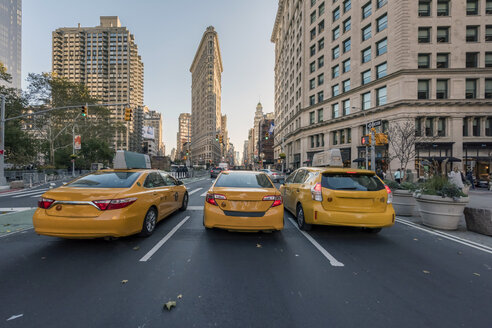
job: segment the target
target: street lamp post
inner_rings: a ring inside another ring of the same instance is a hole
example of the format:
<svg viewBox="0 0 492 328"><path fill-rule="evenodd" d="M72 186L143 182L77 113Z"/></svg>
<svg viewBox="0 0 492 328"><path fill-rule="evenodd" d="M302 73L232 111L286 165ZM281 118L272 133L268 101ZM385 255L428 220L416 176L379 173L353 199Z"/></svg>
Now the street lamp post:
<svg viewBox="0 0 492 328"><path fill-rule="evenodd" d="M0 124L1 134L0 139L1 137L0 144L0 186L6 186L6 179L4 175L4 167L5 149L4 151L5 145L5 97L3 94L1 97L1 113Z"/></svg>

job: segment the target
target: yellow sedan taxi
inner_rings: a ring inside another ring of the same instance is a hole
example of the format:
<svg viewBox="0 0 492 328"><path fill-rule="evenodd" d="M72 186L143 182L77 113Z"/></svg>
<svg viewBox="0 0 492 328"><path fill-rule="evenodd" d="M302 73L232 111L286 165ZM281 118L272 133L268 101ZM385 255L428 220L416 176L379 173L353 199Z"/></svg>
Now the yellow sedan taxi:
<svg viewBox="0 0 492 328"><path fill-rule="evenodd" d="M275 187L267 175L263 172L241 171L222 171L206 195L204 210L204 219L203 223L206 228L218 228L237 231L278 231L283 229L284 225L283 217L284 213L282 198L279 191Z"/></svg>
<svg viewBox="0 0 492 328"><path fill-rule="evenodd" d="M310 230L312 225L332 225L362 227L369 232L377 233L384 227L389 227L393 225L395 220L395 213L392 206L392 194L390 189L377 177L373 171L347 168L324 167L303 167L293 172L286 180L280 189L284 199L285 208L296 216L299 229Z"/></svg>
<svg viewBox="0 0 492 328"><path fill-rule="evenodd" d="M157 222L168 216L177 210L186 210L189 196L186 188L181 181L177 180L165 172L148 169L120 169L116 170L102 170L86 175L58 188L50 190L43 194L39 200L38 207L33 216L33 223L36 234L69 238L121 237L139 233L144 236L149 236L154 230Z"/></svg>

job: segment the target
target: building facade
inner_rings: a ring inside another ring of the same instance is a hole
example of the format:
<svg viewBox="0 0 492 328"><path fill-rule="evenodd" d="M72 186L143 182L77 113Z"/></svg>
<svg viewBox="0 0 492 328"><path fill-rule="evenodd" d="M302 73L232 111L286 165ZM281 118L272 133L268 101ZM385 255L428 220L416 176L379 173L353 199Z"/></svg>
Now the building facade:
<svg viewBox="0 0 492 328"><path fill-rule="evenodd" d="M147 138L154 142L155 155L164 156L165 151L162 137L163 131L162 114L159 112L151 110L146 106L144 106L143 111L143 131L142 136L145 142Z"/></svg>
<svg viewBox="0 0 492 328"><path fill-rule="evenodd" d="M277 163L275 163L273 147L274 145L274 135L272 127L274 123L273 115L266 115L263 119L259 121L258 126L258 135L257 133L258 142L257 147L258 149L260 166L264 168L272 167ZM272 112L268 114L273 114Z"/></svg>
<svg viewBox="0 0 492 328"><path fill-rule="evenodd" d="M0 62L6 67L7 71L12 77L11 83L7 83L1 80L2 85L19 89L21 89L21 71L22 49L22 0L0 0Z"/></svg>
<svg viewBox="0 0 492 328"><path fill-rule="evenodd" d="M115 16L100 16L100 26L94 27L83 27L79 26L74 28L59 28L52 33L52 71L58 76L67 78L70 82L84 83L92 96L98 99L103 103L123 103L128 104L111 107L112 119L124 122L124 108L128 106L134 110L143 107L143 65L134 36L126 27L122 27L119 18ZM139 138L138 132L133 130L133 124L125 122L127 128L125 132L115 135L114 142L114 148L118 150L128 150L141 151L133 148L142 145L135 140Z"/></svg>
<svg viewBox="0 0 492 328"><path fill-rule="evenodd" d="M423 160L435 157L461 159L462 169L471 168L478 175L489 169L492 151L492 0L445 1L438 0L344 0L332 1L310 0L280 0L271 40L275 45L275 159L282 152L286 154L286 166L293 168L310 164L313 156L317 152L332 148L340 148L345 166L364 166L365 148L361 143L361 137L367 134L366 123L381 120L382 124L377 130L384 132L402 121L411 121L424 140L415 146L418 150L411 168L421 174ZM376 149L376 164L383 169L400 167L400 163L394 160L388 163L394 152L387 144Z"/></svg>
<svg viewBox="0 0 492 328"><path fill-rule="evenodd" d="M181 113L178 119L177 147L176 152L178 159L183 159L187 150L189 151L190 149L184 149L183 146L184 144L191 145L191 113Z"/></svg>
<svg viewBox="0 0 492 328"><path fill-rule="evenodd" d="M221 112L221 75L223 71L218 35L213 26L209 26L204 33L190 69L192 76L192 138L191 143L193 164L206 164L219 163L221 157L220 146L215 137L216 134L220 133L222 117Z"/></svg>

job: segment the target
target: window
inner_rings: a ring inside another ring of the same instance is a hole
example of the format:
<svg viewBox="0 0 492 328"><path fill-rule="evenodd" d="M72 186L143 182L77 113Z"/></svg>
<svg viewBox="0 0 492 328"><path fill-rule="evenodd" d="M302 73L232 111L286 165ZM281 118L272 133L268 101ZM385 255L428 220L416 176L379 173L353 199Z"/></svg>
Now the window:
<svg viewBox="0 0 492 328"><path fill-rule="evenodd" d="M315 95L311 95L309 98L309 102L310 106L315 105Z"/></svg>
<svg viewBox="0 0 492 328"><path fill-rule="evenodd" d="M344 117L345 115L349 115L350 113L350 99L348 99L343 101L342 100L343 112Z"/></svg>
<svg viewBox="0 0 492 328"><path fill-rule="evenodd" d="M485 79L485 92L484 97L487 99L492 99L492 79Z"/></svg>
<svg viewBox="0 0 492 328"><path fill-rule="evenodd" d="M340 144L344 144L345 142L345 131L343 130L338 131L340 132Z"/></svg>
<svg viewBox="0 0 492 328"><path fill-rule="evenodd" d="M387 52L387 38L385 38L380 41L376 43L377 49L377 56L379 56Z"/></svg>
<svg viewBox="0 0 492 328"><path fill-rule="evenodd" d="M448 80L446 79L437 79L436 86L436 98L439 99L448 99Z"/></svg>
<svg viewBox="0 0 492 328"><path fill-rule="evenodd" d="M478 26L467 26L466 29L466 41L469 42L477 42L478 40Z"/></svg>
<svg viewBox="0 0 492 328"><path fill-rule="evenodd" d="M465 98L468 99L475 99L477 96L477 80L475 79L466 79L466 85Z"/></svg>
<svg viewBox="0 0 492 328"><path fill-rule="evenodd" d="M335 40L339 38L340 34L340 28L338 25L336 28L332 30L332 40Z"/></svg>
<svg viewBox="0 0 492 328"><path fill-rule="evenodd" d="M313 111L309 113L309 120L310 124L315 124L315 112Z"/></svg>
<svg viewBox="0 0 492 328"><path fill-rule="evenodd" d="M377 19L377 32L380 32L387 28L387 24L388 22L387 18L387 14L384 14L384 15Z"/></svg>
<svg viewBox="0 0 492 328"><path fill-rule="evenodd" d="M318 116L318 122L322 122L323 120L323 109L319 109L317 112Z"/></svg>
<svg viewBox="0 0 492 328"><path fill-rule="evenodd" d="M344 33L350 31L351 29L351 18L349 18L343 22L343 29Z"/></svg>
<svg viewBox="0 0 492 328"><path fill-rule="evenodd" d="M425 135L428 136L434 136L434 118L430 117L427 117L425 120Z"/></svg>
<svg viewBox="0 0 492 328"><path fill-rule="evenodd" d="M332 118L338 118L340 116L339 109L339 104L337 103L332 105Z"/></svg>
<svg viewBox="0 0 492 328"><path fill-rule="evenodd" d="M335 65L337 66L332 67L332 78L335 78L339 76L339 65Z"/></svg>
<svg viewBox="0 0 492 328"><path fill-rule="evenodd" d="M478 0L467 0L466 9L467 16L468 15L478 15Z"/></svg>
<svg viewBox="0 0 492 328"><path fill-rule="evenodd" d="M441 117L439 118L438 119L438 136L442 137L446 135L446 119L442 117Z"/></svg>
<svg viewBox="0 0 492 328"><path fill-rule="evenodd" d="M439 68L448 68L449 66L449 54L447 53L438 53L436 57L436 67Z"/></svg>
<svg viewBox="0 0 492 328"><path fill-rule="evenodd" d="M314 148L314 136L310 136L310 142L311 148Z"/></svg>
<svg viewBox="0 0 492 328"><path fill-rule="evenodd" d="M339 132L335 131L333 133L333 144L336 145L338 144L338 133ZM335 116L332 117L335 118Z"/></svg>
<svg viewBox="0 0 492 328"><path fill-rule="evenodd" d="M492 52L486 52L485 55L485 67L492 67Z"/></svg>
<svg viewBox="0 0 492 328"><path fill-rule="evenodd" d="M430 68L430 54L418 54L418 68Z"/></svg>
<svg viewBox="0 0 492 328"><path fill-rule="evenodd" d="M310 63L310 73L313 73L315 70L316 69L315 62L311 62L313 63Z"/></svg>
<svg viewBox="0 0 492 328"><path fill-rule="evenodd" d="M377 0L377 7L378 9L385 5L387 2L387 0Z"/></svg>
<svg viewBox="0 0 492 328"><path fill-rule="evenodd" d="M480 136L480 117L474 117L473 119L472 126L472 130L473 136Z"/></svg>
<svg viewBox="0 0 492 328"><path fill-rule="evenodd" d="M350 51L351 47L351 39L350 38L346 39L343 43L343 52L345 53L349 51Z"/></svg>
<svg viewBox="0 0 492 328"><path fill-rule="evenodd" d="M321 38L318 42L318 51L321 51L324 47L324 38Z"/></svg>
<svg viewBox="0 0 492 328"><path fill-rule="evenodd" d="M418 136L422 136L422 128L423 118L420 117L415 119L415 135Z"/></svg>
<svg viewBox="0 0 492 328"><path fill-rule="evenodd" d="M310 16L310 24L314 23L316 19L316 11L313 11Z"/></svg>
<svg viewBox="0 0 492 328"><path fill-rule="evenodd" d="M344 12L344 13L348 12L351 8L351 0L346 0L343 2Z"/></svg>
<svg viewBox="0 0 492 328"><path fill-rule="evenodd" d="M487 136L492 136L492 117L487 117L485 125L486 123L485 134Z"/></svg>
<svg viewBox="0 0 492 328"><path fill-rule="evenodd" d="M362 41L365 41L371 38L371 24L368 25L362 29Z"/></svg>
<svg viewBox="0 0 492 328"><path fill-rule="evenodd" d="M387 75L387 63L385 62L381 64L376 66L376 78L379 79Z"/></svg>
<svg viewBox="0 0 492 328"><path fill-rule="evenodd" d="M309 89L311 90L315 88L315 80L314 78L310 80L309 83Z"/></svg>
<svg viewBox="0 0 492 328"><path fill-rule="evenodd" d="M418 42L421 43L430 43L430 27L419 27L418 32Z"/></svg>
<svg viewBox="0 0 492 328"><path fill-rule="evenodd" d="M492 0L486 0L486 6L485 10L487 15L491 15L492 13Z"/></svg>
<svg viewBox="0 0 492 328"><path fill-rule="evenodd" d="M340 85L336 84L332 86L332 97L338 96L340 92L339 91L339 86Z"/></svg>
<svg viewBox="0 0 492 328"><path fill-rule="evenodd" d="M324 56L322 56L318 58L318 68L322 68L324 65Z"/></svg>
<svg viewBox="0 0 492 328"><path fill-rule="evenodd" d="M318 103L322 102L324 99L324 92L322 91L318 92L317 95Z"/></svg>
<svg viewBox="0 0 492 328"><path fill-rule="evenodd" d="M464 119L463 117L463 136L469 136L468 126L468 122L469 118L465 117Z"/></svg>
<svg viewBox="0 0 492 328"><path fill-rule="evenodd" d="M437 27L437 31L436 35L437 39L436 39L438 43L445 43L449 42L449 27Z"/></svg>
<svg viewBox="0 0 492 328"><path fill-rule="evenodd" d="M418 80L418 99L429 99L429 80Z"/></svg>
<svg viewBox="0 0 492 328"><path fill-rule="evenodd" d="M371 2L368 3L362 7L362 19L364 19L370 16L372 12L370 11L372 10L371 6Z"/></svg>
<svg viewBox="0 0 492 328"><path fill-rule="evenodd" d="M332 49L332 59L337 59L339 57L340 53L340 48L341 47L337 46L336 47Z"/></svg>
<svg viewBox="0 0 492 328"><path fill-rule="evenodd" d="M386 86L381 88L376 89L376 97L377 95L376 101L376 105L379 106L385 105L387 102L387 91Z"/></svg>
<svg viewBox="0 0 492 328"><path fill-rule="evenodd" d="M317 78L318 80L318 86L323 85L324 83L324 74L320 74L320 76L319 74Z"/></svg>
<svg viewBox="0 0 492 328"><path fill-rule="evenodd" d="M429 0L419 0L418 12L418 16L422 17L429 16L430 16L431 12L431 1Z"/></svg>
<svg viewBox="0 0 492 328"><path fill-rule="evenodd" d="M348 128L347 131L347 143L351 143L352 139L351 141L351 128Z"/></svg>
<svg viewBox="0 0 492 328"><path fill-rule="evenodd" d="M310 47L310 56L314 56L316 52L316 46L314 45Z"/></svg>
<svg viewBox="0 0 492 328"><path fill-rule="evenodd" d="M350 89L350 79L348 79L342 82L342 92L348 92Z"/></svg>
<svg viewBox="0 0 492 328"><path fill-rule="evenodd" d="M466 66L467 68L471 68L478 67L478 53L476 52L467 52L466 55Z"/></svg>
<svg viewBox="0 0 492 328"><path fill-rule="evenodd" d="M362 85L364 85L370 82L371 82L371 72L372 71L369 70L365 71L361 74L362 78Z"/></svg>
<svg viewBox="0 0 492 328"><path fill-rule="evenodd" d="M485 34L485 41L489 42L492 41L492 25L486 25Z"/></svg>
<svg viewBox="0 0 492 328"><path fill-rule="evenodd" d="M337 7L332 13L333 22L334 22L340 18L340 7Z"/></svg>
<svg viewBox="0 0 492 328"><path fill-rule="evenodd" d="M325 26L324 21L323 19L318 25L318 34L321 34L324 30Z"/></svg>
<svg viewBox="0 0 492 328"><path fill-rule="evenodd" d="M371 93L369 92L362 94L362 110L366 110L371 108Z"/></svg>
<svg viewBox="0 0 492 328"><path fill-rule="evenodd" d="M318 8L318 15L320 16L324 14L325 10L325 3L323 2Z"/></svg>
<svg viewBox="0 0 492 328"><path fill-rule="evenodd" d="M313 40L316 36L316 28L313 28L310 32L310 40Z"/></svg>
<svg viewBox="0 0 492 328"><path fill-rule="evenodd" d="M449 16L449 0L438 0L437 5L437 16Z"/></svg>
<svg viewBox="0 0 492 328"><path fill-rule="evenodd" d="M346 73L350 71L350 58L342 62L343 65L343 73Z"/></svg>
<svg viewBox="0 0 492 328"><path fill-rule="evenodd" d="M371 59L371 48L369 47L365 49L362 52L362 63L365 63L370 61Z"/></svg>

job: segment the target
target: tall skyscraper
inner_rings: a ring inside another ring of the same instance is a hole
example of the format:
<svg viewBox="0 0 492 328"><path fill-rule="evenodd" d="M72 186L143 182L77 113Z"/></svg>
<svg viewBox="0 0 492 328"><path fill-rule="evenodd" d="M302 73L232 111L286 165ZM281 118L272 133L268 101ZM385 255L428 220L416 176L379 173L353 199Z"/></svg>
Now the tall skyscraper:
<svg viewBox="0 0 492 328"><path fill-rule="evenodd" d="M162 119L162 114L159 112L151 110L146 106L144 106L143 111L143 139L150 139L154 141L155 145L155 155L164 155L164 145L162 139L163 128Z"/></svg>
<svg viewBox="0 0 492 328"><path fill-rule="evenodd" d="M220 133L221 129L221 76L223 69L219 45L218 35L213 26L209 26L204 33L190 69L192 76L192 156L193 164L205 164L218 163L220 160L220 148L219 144L215 139L215 135Z"/></svg>
<svg viewBox="0 0 492 328"><path fill-rule="evenodd" d="M184 153L186 153L184 147L185 143L188 147L191 140L191 113L181 113L178 120L177 146L176 152L178 159L182 159Z"/></svg>
<svg viewBox="0 0 492 328"><path fill-rule="evenodd" d="M8 73L12 75L12 82L8 83L0 82L7 87L21 88L21 78L22 26L22 0L0 0L0 60L6 68Z"/></svg>
<svg viewBox="0 0 492 328"><path fill-rule="evenodd" d="M79 26L74 28L59 28L52 33L53 44L52 65L53 74L64 77L73 82L84 83L88 88L92 96L97 98L104 103L124 103L128 105L115 106L111 108L113 119L124 122L124 108L128 106L135 110L143 107L143 63L139 54L137 45L134 37L126 27L122 27L119 18L115 16L100 16L100 26L94 27L83 27ZM137 134L132 134L135 126L127 123L127 132L115 136L114 147L119 150L131 150L140 151L140 149L131 149L140 146L137 142L131 142L130 138L139 138Z"/></svg>

